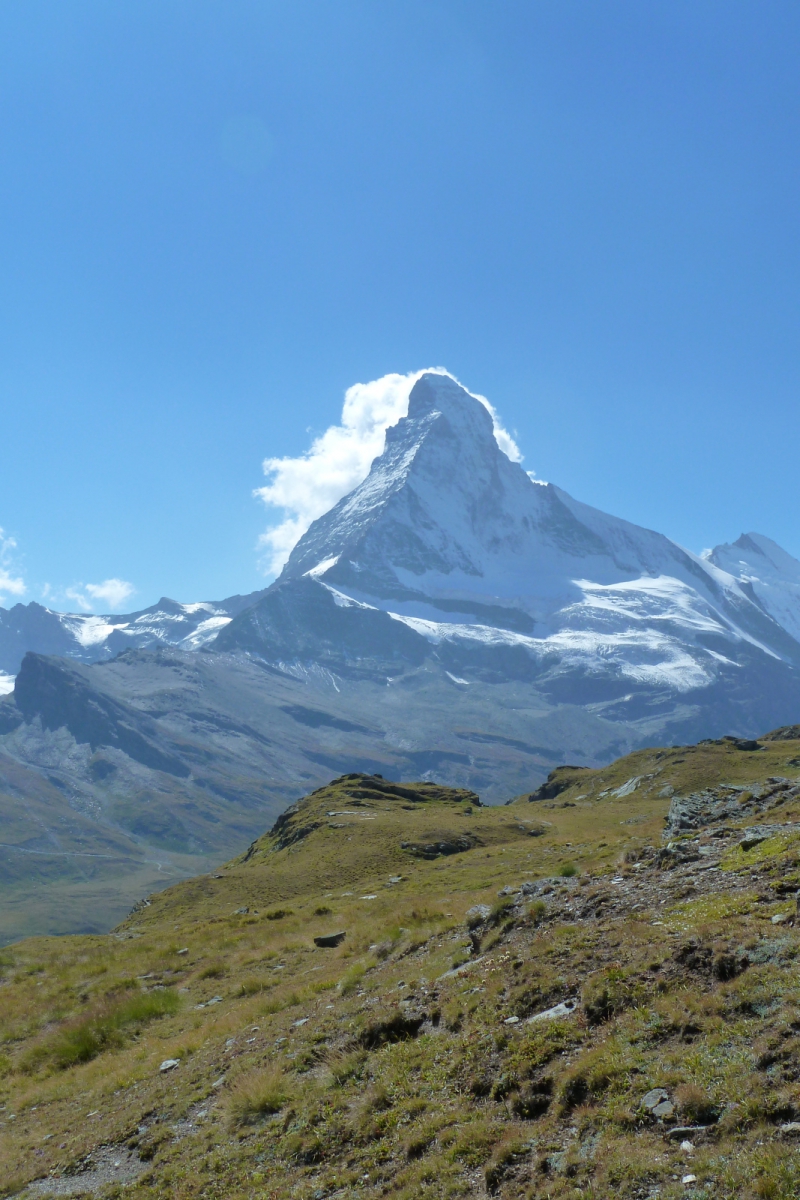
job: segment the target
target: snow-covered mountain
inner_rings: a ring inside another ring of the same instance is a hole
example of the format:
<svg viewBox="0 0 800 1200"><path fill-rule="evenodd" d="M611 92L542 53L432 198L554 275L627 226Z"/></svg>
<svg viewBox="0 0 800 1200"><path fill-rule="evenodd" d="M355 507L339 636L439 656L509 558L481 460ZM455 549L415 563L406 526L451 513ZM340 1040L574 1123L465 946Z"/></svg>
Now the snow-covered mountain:
<svg viewBox="0 0 800 1200"><path fill-rule="evenodd" d="M12 926L17 933L96 927L96 901L111 878L121 898L136 896L146 866L148 888L241 847L292 798L350 770L376 771L390 778L426 778L473 789L494 803L534 788L560 762L600 765L634 748L732 734L747 738L800 720L800 565L768 539L751 533L700 558L663 536L586 506L555 486L533 480L501 451L488 409L445 374L422 375L365 480L309 528L296 545L280 578L263 592L215 603L181 605L168 600L128 616L91 617L20 605L0 614L0 663L11 693L0 700L0 818L10 835L0 847L0 898L7 907L12 884L20 921L52 884L46 927ZM81 880L74 912L64 910L64 880ZM87 853L104 868L91 886L83 884Z"/></svg>
<svg viewBox="0 0 800 1200"><path fill-rule="evenodd" d="M796 639L800 642L800 563L765 535L752 532L740 536L734 544L721 544L708 553L707 560L736 578L745 590L780 624Z"/></svg>
<svg viewBox="0 0 800 1200"><path fill-rule="evenodd" d="M556 486L533 479L501 450L488 407L443 372L422 374L411 391L407 414L386 432L385 447L363 482L311 526L296 545L279 579L265 591L216 603L180 604L165 599L141 613L103 617L55 613L34 604L0 611L0 671L6 672L6 692L26 650L61 655L87 663L108 660L126 649L170 645L189 652L244 653L291 672L320 671L393 684L418 672L438 672L459 689L503 683L527 687L546 705L566 703L622 725L630 739L756 731L784 720L797 720L800 701L800 564L766 538L752 533L701 558L657 533L584 505Z"/></svg>
<svg viewBox="0 0 800 1200"><path fill-rule="evenodd" d="M0 694L11 692L16 673L26 652L53 654L88 663L109 659L129 648L144 648L167 644L190 650L196 650L207 644L239 612L260 598L262 591L246 596L234 596L222 601L181 604L165 597L149 608L126 615L96 615L55 612L37 603L18 604L7 610L0 607Z"/></svg>
<svg viewBox="0 0 800 1200"><path fill-rule="evenodd" d="M363 483L311 526L295 547L278 582L256 606L244 612L216 639L218 647L279 648L285 658L299 633L295 614L288 639L279 628L275 599L283 591L282 608L291 611L291 586L306 580L305 592L295 591L298 611L311 603L308 585L326 590L337 609L349 608L365 629L368 610L383 613L418 636L441 661L457 662L466 683L471 673L516 674L554 687L573 698L617 700L623 691L697 694L746 661L800 668L800 625L791 606L791 559L772 544L771 575L758 585L717 552L706 560L687 551L664 536L595 510L553 485L534 480L499 448L488 409L446 374L427 373L410 392L408 415L387 431L385 448ZM326 623L317 610L308 632L320 635ZM314 648L302 637L305 655ZM386 625L385 645L393 643Z"/></svg>

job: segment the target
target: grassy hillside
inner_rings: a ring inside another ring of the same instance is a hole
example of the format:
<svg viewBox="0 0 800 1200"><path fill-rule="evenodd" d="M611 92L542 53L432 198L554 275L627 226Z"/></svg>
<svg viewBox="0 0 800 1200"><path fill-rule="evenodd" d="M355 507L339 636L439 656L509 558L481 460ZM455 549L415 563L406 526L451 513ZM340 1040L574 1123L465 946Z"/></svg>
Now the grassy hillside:
<svg viewBox="0 0 800 1200"><path fill-rule="evenodd" d="M154 896L110 935L31 939L2 951L0 1173L6 1194L202 1198L442 1197L795 1197L800 1191L800 999L795 894L800 882L800 727L749 744L730 741L632 754L601 770L561 768L534 794L502 808L484 808L472 793L424 784L394 785L373 776L344 776L300 802L243 855L212 875L186 881ZM340 933L346 936L332 947L313 942Z"/></svg>

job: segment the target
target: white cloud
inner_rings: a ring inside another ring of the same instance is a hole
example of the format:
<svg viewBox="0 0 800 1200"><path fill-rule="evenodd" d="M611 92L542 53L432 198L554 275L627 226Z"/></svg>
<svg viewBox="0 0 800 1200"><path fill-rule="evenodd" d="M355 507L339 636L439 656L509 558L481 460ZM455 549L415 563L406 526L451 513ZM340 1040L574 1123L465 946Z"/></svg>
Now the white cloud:
<svg viewBox="0 0 800 1200"><path fill-rule="evenodd" d="M424 370L405 375L390 374L366 384L356 384L346 390L340 425L331 426L313 441L309 451L297 457L267 458L262 465L269 482L255 492L267 505L283 511L283 519L266 530L258 542L265 552L264 566L268 575L277 574L285 563L293 547L312 522L322 515L366 478L372 462L384 450L385 430L407 414L409 393ZM499 446L512 461L521 462L522 456L512 437L501 424L494 408L485 397L471 393L488 409L493 419L495 436ZM451 374L440 368L432 368L436 373Z"/></svg>
<svg viewBox="0 0 800 1200"><path fill-rule="evenodd" d="M26 590L26 586L22 577L12 573L15 569L13 565L13 554L17 544L13 538L5 534L4 530L0 527L0 604L5 604L7 596L22 596Z"/></svg>
<svg viewBox="0 0 800 1200"><path fill-rule="evenodd" d="M99 584L92 584L80 585L66 590L66 597L78 604L82 611L91 612L102 605L104 611L114 611L118 609L137 591L132 584L117 578L110 578Z"/></svg>

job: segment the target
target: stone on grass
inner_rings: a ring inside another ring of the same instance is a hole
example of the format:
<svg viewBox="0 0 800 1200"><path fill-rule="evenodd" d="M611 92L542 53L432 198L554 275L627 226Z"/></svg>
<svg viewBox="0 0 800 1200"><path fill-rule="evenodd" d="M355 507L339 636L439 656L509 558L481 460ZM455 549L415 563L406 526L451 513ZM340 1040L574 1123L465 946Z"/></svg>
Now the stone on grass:
<svg viewBox="0 0 800 1200"><path fill-rule="evenodd" d="M179 1064L179 1059L166 1059L160 1065L159 1072L166 1072L176 1068Z"/></svg>
<svg viewBox="0 0 800 1200"><path fill-rule="evenodd" d="M655 1088L646 1093L642 1101L643 1107L651 1111L664 1101L668 1100L668 1092L662 1088Z"/></svg>
<svg viewBox="0 0 800 1200"><path fill-rule="evenodd" d="M551 1008L538 1013L528 1018L528 1023L533 1023L546 1020L555 1019L568 1016L574 1013L578 1008L577 1000L571 999L555 1005Z"/></svg>
<svg viewBox="0 0 800 1200"><path fill-rule="evenodd" d="M696 1135L704 1132L710 1127L707 1125L695 1125L691 1126L677 1126L672 1128L666 1132L666 1137L671 1140L676 1140L679 1138L684 1138L688 1135Z"/></svg>
<svg viewBox="0 0 800 1200"><path fill-rule="evenodd" d="M471 924L473 923L477 924L487 920L490 916L492 911L490 906L486 904L477 904L468 909L466 913L467 922Z"/></svg>
<svg viewBox="0 0 800 1200"><path fill-rule="evenodd" d="M331 934L315 936L313 940L316 946L322 948L335 948L345 939L346 933L342 931Z"/></svg>

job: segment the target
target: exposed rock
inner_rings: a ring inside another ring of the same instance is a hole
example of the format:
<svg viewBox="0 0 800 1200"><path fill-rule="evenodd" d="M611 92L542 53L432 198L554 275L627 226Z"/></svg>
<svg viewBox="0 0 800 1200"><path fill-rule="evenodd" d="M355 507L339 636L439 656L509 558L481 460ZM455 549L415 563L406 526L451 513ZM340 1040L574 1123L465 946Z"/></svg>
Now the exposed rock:
<svg viewBox="0 0 800 1200"><path fill-rule="evenodd" d="M708 1125L692 1125L690 1126L675 1126L666 1131L665 1137L670 1140L676 1140L685 1138L690 1135L695 1137L712 1127Z"/></svg>
<svg viewBox="0 0 800 1200"><path fill-rule="evenodd" d="M654 1088L647 1092L642 1100L642 1106L646 1109L651 1112L660 1104L668 1099L668 1092L662 1088Z"/></svg>
<svg viewBox="0 0 800 1200"><path fill-rule="evenodd" d="M577 1011L578 1003L577 999L569 999L541 1012L535 1014L527 1019L528 1023L533 1023L553 1019L557 1019L571 1015Z"/></svg>
<svg viewBox="0 0 800 1200"><path fill-rule="evenodd" d="M771 732L763 737L761 741L772 742L787 740L796 740L800 739L800 725L795 724L781 727Z"/></svg>
<svg viewBox="0 0 800 1200"><path fill-rule="evenodd" d="M335 948L346 938L346 932L342 931L326 935L318 935L313 938L315 945L321 948Z"/></svg>
<svg viewBox="0 0 800 1200"><path fill-rule="evenodd" d="M549 773L545 782L527 797L530 802L553 799L569 788L576 782L575 774L588 768L578 766L564 765L556 768Z"/></svg>
<svg viewBox="0 0 800 1200"><path fill-rule="evenodd" d="M479 904L471 907L466 913L466 918L468 926L472 928L486 921L491 915L492 910L490 906L486 904Z"/></svg>
<svg viewBox="0 0 800 1200"><path fill-rule="evenodd" d="M446 835L439 840L425 843L401 842L401 848L414 857L418 857L430 860L440 856L445 856L467 851L480 844L480 839L470 834L457 834L455 835Z"/></svg>

